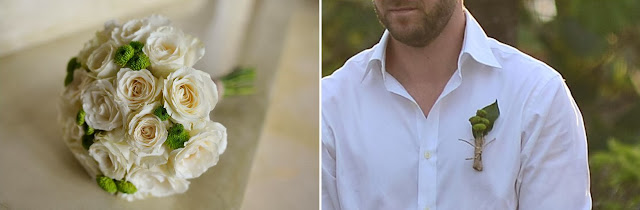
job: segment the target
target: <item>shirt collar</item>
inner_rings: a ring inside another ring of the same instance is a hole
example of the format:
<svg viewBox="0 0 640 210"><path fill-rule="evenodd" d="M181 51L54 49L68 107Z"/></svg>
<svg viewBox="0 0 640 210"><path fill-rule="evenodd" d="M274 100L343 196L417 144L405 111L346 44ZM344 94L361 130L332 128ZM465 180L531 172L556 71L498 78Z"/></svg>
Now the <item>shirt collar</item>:
<svg viewBox="0 0 640 210"><path fill-rule="evenodd" d="M386 70L385 64L386 56L386 50L387 42L390 36L389 31L385 29L385 30L378 44L377 44L373 47L371 56L368 61L365 73L363 76L362 81L363 81L373 68L378 67L381 71L383 80L385 79L385 75L384 73Z"/></svg>
<svg viewBox="0 0 640 210"><path fill-rule="evenodd" d="M490 47L490 39L485 33L479 24L471 14L465 9L466 20L464 37L458 63L460 65L463 54L468 54L476 61L482 64L496 68L503 68L501 66L495 57ZM384 80L385 67L385 63L387 43L390 36L388 30L385 30L378 44L373 47L371 57L370 57L364 74L362 79L363 81L373 68L377 66L380 70Z"/></svg>
<svg viewBox="0 0 640 210"><path fill-rule="evenodd" d="M470 55L478 62L488 66L491 66L495 68L503 68L496 59L490 46L491 39L487 36L483 30L480 25L471 14L465 8L466 20L465 34L464 37L463 46L461 51L461 55L466 53Z"/></svg>

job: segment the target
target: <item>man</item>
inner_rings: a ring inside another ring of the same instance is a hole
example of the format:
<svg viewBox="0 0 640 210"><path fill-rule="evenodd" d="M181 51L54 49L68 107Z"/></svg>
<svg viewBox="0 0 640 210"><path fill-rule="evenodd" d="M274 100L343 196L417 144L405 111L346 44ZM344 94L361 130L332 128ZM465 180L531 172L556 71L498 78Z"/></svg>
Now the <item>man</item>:
<svg viewBox="0 0 640 210"><path fill-rule="evenodd" d="M477 22L463 6L462 0L425 0L411 1L373 0L380 22L387 28L378 44L352 57L340 69L322 80L322 209L436 209L453 210L482 209L591 209L586 139L582 117L561 75L545 64L493 39L487 37ZM492 123L492 129L483 135L485 140L481 146L476 144L469 117L476 116L477 110L494 103L498 105L499 115ZM476 161L482 164L481 168L474 167ZM481 160L476 155L476 151L481 151Z"/></svg>

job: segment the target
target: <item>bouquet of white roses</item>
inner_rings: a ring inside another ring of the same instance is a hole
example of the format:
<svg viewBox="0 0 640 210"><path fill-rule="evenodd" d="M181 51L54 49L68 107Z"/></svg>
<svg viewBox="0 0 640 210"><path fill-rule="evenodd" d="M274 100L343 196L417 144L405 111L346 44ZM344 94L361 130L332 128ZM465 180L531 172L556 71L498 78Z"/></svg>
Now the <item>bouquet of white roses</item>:
<svg viewBox="0 0 640 210"><path fill-rule="evenodd" d="M102 189L130 201L152 196L159 197L185 192L188 188L190 179L198 177L217 163L220 155L225 151L227 144L226 128L219 123L211 121L209 114L215 107L219 99L219 87L214 83L209 74L191 67L204 55L204 46L201 41L172 26L167 18L155 14L146 18L131 20L121 25L114 21L106 22L103 30L96 32L96 36L84 45L78 55L70 60L67 66L67 75L64 82L65 86L60 106L60 119L63 129L63 140L76 158ZM228 83L243 88L230 88L234 94L246 93L243 82L254 77L252 72L236 72L223 80Z"/></svg>

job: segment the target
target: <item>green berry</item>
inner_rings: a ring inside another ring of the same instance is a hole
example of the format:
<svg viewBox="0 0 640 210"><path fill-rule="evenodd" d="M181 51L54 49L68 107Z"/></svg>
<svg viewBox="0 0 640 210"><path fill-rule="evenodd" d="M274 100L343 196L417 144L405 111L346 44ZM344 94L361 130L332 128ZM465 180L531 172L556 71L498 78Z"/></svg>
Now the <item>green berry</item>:
<svg viewBox="0 0 640 210"><path fill-rule="evenodd" d="M115 185L117 186L117 190L120 192L128 194L132 194L136 192L137 192L137 188L131 182L127 181L122 181L116 180Z"/></svg>
<svg viewBox="0 0 640 210"><path fill-rule="evenodd" d="M161 106L158 106L154 111L154 115L161 119L160 120L164 121L168 119L169 117L169 116L165 108Z"/></svg>
<svg viewBox="0 0 640 210"><path fill-rule="evenodd" d="M78 125L83 125L85 122L85 118L86 114L83 109L80 109L77 114L76 119L77 126Z"/></svg>
<svg viewBox="0 0 640 210"><path fill-rule="evenodd" d="M133 41L128 44L133 48L135 52L137 52L141 51L144 45L144 43L137 41Z"/></svg>
<svg viewBox="0 0 640 210"><path fill-rule="evenodd" d="M101 188L107 192L111 193L115 193L118 189L115 182L110 178L102 175L98 175L96 178L97 183Z"/></svg>
<svg viewBox="0 0 640 210"><path fill-rule="evenodd" d="M489 126L490 122L487 118L481 118L481 122L479 123L485 124L483 125Z"/></svg>
<svg viewBox="0 0 640 210"><path fill-rule="evenodd" d="M487 112L485 110L479 109L481 110L477 110L476 115L481 117L485 117L487 116Z"/></svg>
<svg viewBox="0 0 640 210"><path fill-rule="evenodd" d="M482 131L486 130L487 126L483 124L475 124L472 126L472 130L475 132L484 132Z"/></svg>
<svg viewBox="0 0 640 210"><path fill-rule="evenodd" d="M469 119L469 120L472 125L477 124L481 122L482 117L476 116L474 116Z"/></svg>
<svg viewBox="0 0 640 210"><path fill-rule="evenodd" d="M139 70L147 68L151 63L150 62L149 58L142 52L137 52L127 63L127 67L128 67L133 70Z"/></svg>
<svg viewBox="0 0 640 210"><path fill-rule="evenodd" d="M129 45L123 45L116 50L115 57L114 59L115 63L121 66L125 66L129 60L133 57L135 52L133 47Z"/></svg>
<svg viewBox="0 0 640 210"><path fill-rule="evenodd" d="M94 142L95 136L93 135L83 135L82 140L82 144L85 149L88 150L90 147Z"/></svg>
<svg viewBox="0 0 640 210"><path fill-rule="evenodd" d="M174 149L182 148L184 147L184 143L188 141L190 137L190 136L186 130L184 130L184 126L181 124L175 124L175 125L170 128L169 128L166 142L167 146L173 150Z"/></svg>

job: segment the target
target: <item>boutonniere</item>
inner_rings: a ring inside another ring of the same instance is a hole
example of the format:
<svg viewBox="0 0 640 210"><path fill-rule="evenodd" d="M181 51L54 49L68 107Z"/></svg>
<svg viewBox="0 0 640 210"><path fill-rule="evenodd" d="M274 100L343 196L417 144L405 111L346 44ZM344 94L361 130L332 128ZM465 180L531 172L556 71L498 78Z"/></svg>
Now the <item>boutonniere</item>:
<svg viewBox="0 0 640 210"><path fill-rule="evenodd" d="M482 158L482 154L483 148L491 142L485 142L485 136L490 132L493 127L495 120L499 117L500 113L498 106L497 99L495 102L483 108L476 111L476 115L471 117L469 120L472 126L472 131L474 138L474 144L465 140L459 139L463 141L474 147L473 165L473 169L479 171L483 171Z"/></svg>

